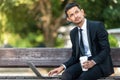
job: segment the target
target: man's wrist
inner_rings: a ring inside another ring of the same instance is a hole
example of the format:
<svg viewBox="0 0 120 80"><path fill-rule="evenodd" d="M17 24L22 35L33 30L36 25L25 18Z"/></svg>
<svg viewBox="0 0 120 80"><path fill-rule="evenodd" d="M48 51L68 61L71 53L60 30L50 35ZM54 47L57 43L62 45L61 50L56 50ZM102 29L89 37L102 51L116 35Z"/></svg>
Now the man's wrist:
<svg viewBox="0 0 120 80"><path fill-rule="evenodd" d="M66 66L63 64L60 65L63 66L63 69L66 69Z"/></svg>

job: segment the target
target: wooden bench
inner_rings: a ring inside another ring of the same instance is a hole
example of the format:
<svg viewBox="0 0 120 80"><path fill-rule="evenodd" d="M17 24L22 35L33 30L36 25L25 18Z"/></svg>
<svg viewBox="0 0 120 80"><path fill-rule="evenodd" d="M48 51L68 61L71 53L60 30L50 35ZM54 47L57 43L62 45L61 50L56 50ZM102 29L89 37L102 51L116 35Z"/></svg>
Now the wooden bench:
<svg viewBox="0 0 120 80"><path fill-rule="evenodd" d="M48 68L53 67L57 67L63 63L64 62L68 60L71 55L71 51L73 51L69 48L0 48L0 66L1 68L5 68L12 67L10 68L17 67L30 67L36 75L37 76L21 76L17 77L19 76L14 77L10 76L0 76L0 80L51 80L49 79L54 80L60 80L60 77L59 76L53 77L45 77L40 74L42 72L40 72L35 68L38 67L44 67ZM112 48L111 50L111 54L114 67L120 67L120 48ZM108 78L103 80L120 80L120 77L118 76L114 76L110 77L106 77ZM99 79L102 80L104 79Z"/></svg>

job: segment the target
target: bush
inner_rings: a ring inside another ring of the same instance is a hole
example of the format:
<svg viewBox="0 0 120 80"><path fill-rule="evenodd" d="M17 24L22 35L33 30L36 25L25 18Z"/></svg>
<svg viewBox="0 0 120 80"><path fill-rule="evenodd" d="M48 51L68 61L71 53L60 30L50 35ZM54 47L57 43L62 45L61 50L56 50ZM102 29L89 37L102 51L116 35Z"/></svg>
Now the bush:
<svg viewBox="0 0 120 80"><path fill-rule="evenodd" d="M109 36L110 47L119 47L118 42L118 40L114 37L116 36L110 35Z"/></svg>

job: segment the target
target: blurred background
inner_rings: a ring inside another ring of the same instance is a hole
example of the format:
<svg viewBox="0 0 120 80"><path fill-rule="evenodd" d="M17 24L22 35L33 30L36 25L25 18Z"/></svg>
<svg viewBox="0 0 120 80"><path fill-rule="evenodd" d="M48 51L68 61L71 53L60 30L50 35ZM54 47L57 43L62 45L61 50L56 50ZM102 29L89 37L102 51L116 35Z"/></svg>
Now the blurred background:
<svg viewBox="0 0 120 80"><path fill-rule="evenodd" d="M111 48L112 47L120 47L120 0L0 0L0 47L3 48L23 48L46 47L65 48L70 48L71 46L70 38L69 37L69 33L72 28L74 28L74 25L66 21L64 11L65 6L67 3L75 1L76 2L83 8L86 14L86 18L92 20L96 20L101 21L104 23L107 30L109 34L109 39ZM5 71L9 73L11 71L8 69L0 69L0 75L2 75ZM18 69L20 70L16 72L23 72L27 69ZM116 70L119 71L120 73L120 70ZM15 70L14 68L13 72ZM26 71L29 72L29 70Z"/></svg>
<svg viewBox="0 0 120 80"><path fill-rule="evenodd" d="M15 47L20 48L39 47L59 47L57 48L64 47L71 47L71 43L69 39L69 32L73 27L74 29L74 25L66 21L65 17L64 10L65 5L69 2L73 2L74 1L81 5L81 7L85 10L86 16L87 19L94 20L98 20L104 22L105 26L109 33L110 34L109 37L111 47L119 47L120 45L120 37L119 39L120 33L120 28L119 30L120 24L120 0L0 0L0 47Z"/></svg>

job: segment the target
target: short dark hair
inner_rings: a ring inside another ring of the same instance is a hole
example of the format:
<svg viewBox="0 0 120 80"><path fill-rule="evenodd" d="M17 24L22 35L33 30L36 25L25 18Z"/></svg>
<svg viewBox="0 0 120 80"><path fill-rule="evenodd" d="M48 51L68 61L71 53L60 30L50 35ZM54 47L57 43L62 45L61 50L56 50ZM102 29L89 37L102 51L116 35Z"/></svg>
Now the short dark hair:
<svg viewBox="0 0 120 80"><path fill-rule="evenodd" d="M80 7L77 3L73 2L72 3L68 3L65 8L65 13L67 18L68 16L67 11L73 7L77 6L80 10L81 8Z"/></svg>

